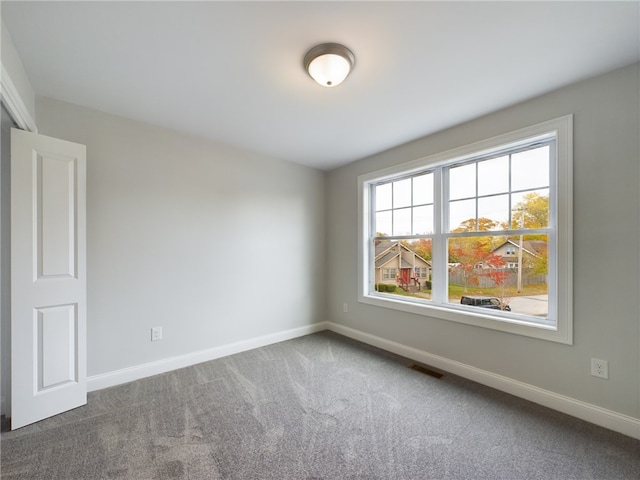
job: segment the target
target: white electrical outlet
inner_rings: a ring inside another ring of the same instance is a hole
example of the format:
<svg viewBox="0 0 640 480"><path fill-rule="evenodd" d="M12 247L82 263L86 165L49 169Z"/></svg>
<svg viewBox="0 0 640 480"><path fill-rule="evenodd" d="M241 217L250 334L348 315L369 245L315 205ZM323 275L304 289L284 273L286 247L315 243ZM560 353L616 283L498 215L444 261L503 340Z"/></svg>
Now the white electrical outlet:
<svg viewBox="0 0 640 480"><path fill-rule="evenodd" d="M157 341L162 339L162 327L152 327L151 330L151 341Z"/></svg>
<svg viewBox="0 0 640 480"><path fill-rule="evenodd" d="M343 312L346 313L348 312L348 305L349 304L345 303L343 305Z"/></svg>
<svg viewBox="0 0 640 480"><path fill-rule="evenodd" d="M601 378L608 379L608 361L594 358L591 358L591 375Z"/></svg>

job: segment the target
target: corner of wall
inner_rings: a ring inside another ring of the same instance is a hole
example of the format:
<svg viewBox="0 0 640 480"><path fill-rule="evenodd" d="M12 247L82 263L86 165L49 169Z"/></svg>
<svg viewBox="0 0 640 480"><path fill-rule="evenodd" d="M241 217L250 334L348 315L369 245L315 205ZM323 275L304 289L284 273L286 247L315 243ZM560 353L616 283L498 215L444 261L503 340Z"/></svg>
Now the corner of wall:
<svg viewBox="0 0 640 480"><path fill-rule="evenodd" d="M23 64L10 36L9 32L4 23L0 21L0 47L1 53L0 98L10 114L21 129L37 133L37 126L35 120L35 94Z"/></svg>

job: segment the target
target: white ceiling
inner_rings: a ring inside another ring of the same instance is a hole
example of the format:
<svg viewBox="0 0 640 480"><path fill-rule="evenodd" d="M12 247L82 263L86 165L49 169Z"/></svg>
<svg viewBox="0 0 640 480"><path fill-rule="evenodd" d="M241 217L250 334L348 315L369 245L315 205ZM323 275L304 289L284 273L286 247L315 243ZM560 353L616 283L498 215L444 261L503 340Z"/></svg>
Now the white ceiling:
<svg viewBox="0 0 640 480"><path fill-rule="evenodd" d="M37 94L104 111L248 149L263 154L327 170L575 82L640 60L639 2L174 2L2 2L2 20L9 31ZM344 43L356 54L356 68L343 84L330 90L315 84L302 68L303 55L313 45L327 41Z"/></svg>

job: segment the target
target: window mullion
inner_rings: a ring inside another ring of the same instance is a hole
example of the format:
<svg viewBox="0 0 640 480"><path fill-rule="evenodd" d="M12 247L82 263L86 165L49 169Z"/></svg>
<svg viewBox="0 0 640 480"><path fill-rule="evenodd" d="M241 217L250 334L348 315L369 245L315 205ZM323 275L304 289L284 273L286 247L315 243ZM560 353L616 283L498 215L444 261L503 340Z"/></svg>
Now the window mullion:
<svg viewBox="0 0 640 480"><path fill-rule="evenodd" d="M413 234L415 233L414 222L414 180L415 179L411 178L410 189L410 207L409 205L410 211L410 233Z"/></svg>
<svg viewBox="0 0 640 480"><path fill-rule="evenodd" d="M509 153L508 158L508 189L509 193L508 200L508 206L509 210L508 217L508 223L509 229L513 229L513 207L514 209L513 203L512 172L512 161L513 155Z"/></svg>
<svg viewBox="0 0 640 480"><path fill-rule="evenodd" d="M371 184L368 187L369 191L367 204L369 205L368 232L367 245L367 265L371 266L368 271L366 290L368 292L375 290L375 241L377 225L376 222L376 210L374 206L376 205L376 190L375 185Z"/></svg>
<svg viewBox="0 0 640 480"><path fill-rule="evenodd" d="M478 167L479 163L477 160L475 163L475 230L478 231L479 227L479 194L478 196L479 188L479 172Z"/></svg>
<svg viewBox="0 0 640 480"><path fill-rule="evenodd" d="M436 303L443 303L446 301L447 283L447 263L448 265L446 238L443 233L448 227L448 203L446 200L448 193L446 174L442 171L445 170L441 167L434 170L434 222L435 230L432 242L432 300Z"/></svg>

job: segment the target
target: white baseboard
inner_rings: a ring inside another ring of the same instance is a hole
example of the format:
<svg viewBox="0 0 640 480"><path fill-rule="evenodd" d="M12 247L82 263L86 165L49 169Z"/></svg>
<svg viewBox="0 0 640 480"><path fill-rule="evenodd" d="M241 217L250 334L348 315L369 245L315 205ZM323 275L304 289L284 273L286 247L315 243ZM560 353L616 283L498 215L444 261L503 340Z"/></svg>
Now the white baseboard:
<svg viewBox="0 0 640 480"><path fill-rule="evenodd" d="M481 369L376 336L348 327L331 322L327 322L327 329L342 335L445 371L550 408L640 440L640 419L632 417L528 384Z"/></svg>
<svg viewBox="0 0 640 480"><path fill-rule="evenodd" d="M292 329L204 350L160 360L101 374L87 377L87 385L88 391L94 391L163 373L249 350L277 343L321 331L326 330L328 326L325 321L311 325Z"/></svg>

